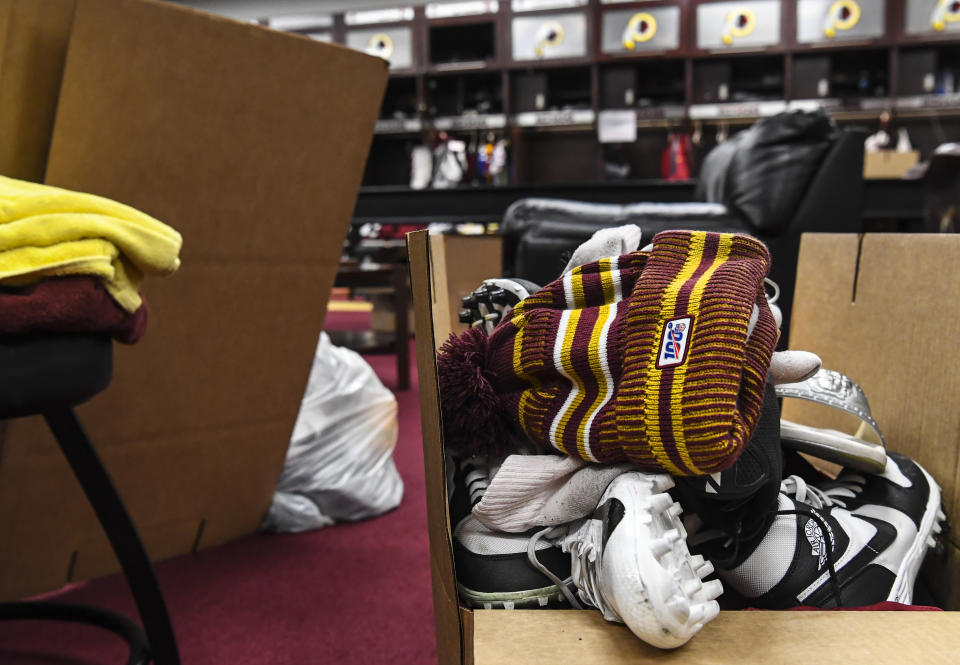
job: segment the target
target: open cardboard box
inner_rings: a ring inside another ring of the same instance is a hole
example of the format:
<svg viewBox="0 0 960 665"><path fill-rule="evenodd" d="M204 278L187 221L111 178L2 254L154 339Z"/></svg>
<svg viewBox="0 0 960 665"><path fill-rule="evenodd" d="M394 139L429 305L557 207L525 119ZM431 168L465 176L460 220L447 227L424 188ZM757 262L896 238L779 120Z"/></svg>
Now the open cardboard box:
<svg viewBox="0 0 960 665"><path fill-rule="evenodd" d="M599 612L591 610L470 610L458 604L445 476L435 350L451 331L450 317L443 316L448 282L475 284L493 275L478 262L466 263L461 259L477 254L468 242L448 243L419 232L407 236L415 311L433 592L439 663L464 665L658 662L738 664L742 663L815 664L956 663L960 649L960 612L724 612L683 647L670 653L647 646L622 625L606 623ZM848 374L863 386L891 448L916 457L941 484L949 516L958 514L957 478L960 470L960 352L950 344L960 312L960 276L954 266L960 250L960 235L807 235L802 240L791 338L793 347L819 352L826 366ZM948 608L960 608L960 552L951 543L946 559L938 565ZM815 425L829 424L809 419L805 405L789 403L785 416ZM458 270L453 280L445 272L453 266ZM465 274L467 265L474 265L477 274Z"/></svg>
<svg viewBox="0 0 960 665"><path fill-rule="evenodd" d="M46 183L105 196L144 210L183 234L182 269L172 277L144 282L151 322L145 338L134 347L114 346L114 378L108 389L77 410L154 559L223 543L257 531L274 491L307 380L388 74L386 61L362 53L164 3L135 0L0 0L0 75L2 144L19 146L0 171L30 178L39 164ZM0 422L0 600L18 598L117 570L116 561L98 522L41 417ZM22 114L33 104L54 120L45 131ZM39 70L38 88L27 84Z"/></svg>

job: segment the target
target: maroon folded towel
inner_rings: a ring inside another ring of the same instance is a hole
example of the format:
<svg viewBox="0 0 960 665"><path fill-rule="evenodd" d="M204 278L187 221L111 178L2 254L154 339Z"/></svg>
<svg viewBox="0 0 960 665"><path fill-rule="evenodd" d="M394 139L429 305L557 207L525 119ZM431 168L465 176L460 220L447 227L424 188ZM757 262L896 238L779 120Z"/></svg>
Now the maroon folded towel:
<svg viewBox="0 0 960 665"><path fill-rule="evenodd" d="M110 335L118 341L127 344L136 343L146 331L148 316L146 301L133 313L128 313L113 300L97 279L89 276L76 276L44 280L24 288L0 288L0 334L20 334L36 332L101 332Z"/></svg>

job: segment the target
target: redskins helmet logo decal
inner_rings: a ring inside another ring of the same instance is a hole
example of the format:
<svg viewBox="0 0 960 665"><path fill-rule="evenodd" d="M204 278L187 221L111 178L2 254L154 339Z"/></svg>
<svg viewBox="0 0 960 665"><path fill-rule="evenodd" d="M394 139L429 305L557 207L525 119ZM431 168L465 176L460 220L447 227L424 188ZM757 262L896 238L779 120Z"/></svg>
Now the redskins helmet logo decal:
<svg viewBox="0 0 960 665"><path fill-rule="evenodd" d="M535 53L537 57L543 57L548 49L555 47L562 43L564 38L564 28L558 21L548 21L539 27L535 36Z"/></svg>
<svg viewBox="0 0 960 665"><path fill-rule="evenodd" d="M726 19L722 36L722 40L724 44L729 45L733 44L735 39L744 37L752 33L756 26L756 16L751 10L745 7L741 7L730 12Z"/></svg>
<svg viewBox="0 0 960 665"><path fill-rule="evenodd" d="M939 0L934 8L931 20L931 27L935 30L939 32L946 30L947 24L960 21L960 0Z"/></svg>
<svg viewBox="0 0 960 665"><path fill-rule="evenodd" d="M367 44L365 51L367 54L380 57L388 61L393 54L394 48L393 41L390 36L385 33L378 33L371 36Z"/></svg>
<svg viewBox="0 0 960 665"><path fill-rule="evenodd" d="M854 0L837 0L828 8L824 26L824 32L825 36L832 39L836 36L838 31L843 31L851 29L859 22L861 15L861 9L858 3Z"/></svg>
<svg viewBox="0 0 960 665"><path fill-rule="evenodd" d="M630 50L635 49L637 44L647 42L655 36L657 29L657 23L655 17L646 12L638 12L631 17L624 31L622 39L623 46Z"/></svg>

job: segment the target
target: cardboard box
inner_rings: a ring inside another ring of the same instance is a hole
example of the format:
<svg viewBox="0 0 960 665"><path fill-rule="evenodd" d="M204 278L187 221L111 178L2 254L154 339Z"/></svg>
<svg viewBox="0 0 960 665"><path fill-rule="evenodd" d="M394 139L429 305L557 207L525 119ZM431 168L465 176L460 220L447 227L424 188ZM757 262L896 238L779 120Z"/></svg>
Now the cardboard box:
<svg viewBox="0 0 960 665"><path fill-rule="evenodd" d="M0 174L41 183L45 171L70 30L74 14L75 0L0 0L0 99L4 100L0 107L0 164Z"/></svg>
<svg viewBox="0 0 960 665"><path fill-rule="evenodd" d="M432 284L433 292L436 349L440 347L452 332L466 329L458 320L461 309L461 299L471 293L486 279L502 275L502 239L499 235L482 236L434 235L430 237L432 255L437 262L436 274L445 275L445 279L436 281Z"/></svg>
<svg viewBox="0 0 960 665"><path fill-rule="evenodd" d="M920 154L916 151L900 152L893 150L881 150L876 152L865 152L863 177L867 179L899 179L918 163Z"/></svg>
<svg viewBox="0 0 960 665"><path fill-rule="evenodd" d="M223 543L256 530L268 506L282 464L306 382L387 78L386 62L361 53L163 3L134 0L80 0L75 8L45 182L109 197L139 208L178 229L184 237L183 268L172 278L147 280L144 291L151 311L148 335L136 347L115 346L114 378L109 388L78 411L154 559ZM35 418L7 422L0 460L0 598L18 597L117 570L104 534L43 422Z"/></svg>
<svg viewBox="0 0 960 665"><path fill-rule="evenodd" d="M471 610L460 606L457 600L434 350L446 320L438 317L437 285L447 281L441 266L457 265L458 256L437 256L448 248L419 231L407 236L415 310L432 579L439 662L465 665L665 662L730 664L755 663L846 665L854 661L878 664L954 663L960 646L960 613L830 612L723 612L682 648L668 653L646 645L622 625L607 623L596 610ZM941 331L960 318L960 283L948 277L960 245L959 236L867 236L861 245L856 235L817 235L803 237L791 338L795 346L821 352L827 366L853 374L865 388L878 420L888 433L891 447L916 456L943 485L950 515L956 515L960 404L956 372L960 350L930 343L931 330ZM948 584L956 590L960 560L954 547L943 572ZM871 371L859 377L860 362Z"/></svg>

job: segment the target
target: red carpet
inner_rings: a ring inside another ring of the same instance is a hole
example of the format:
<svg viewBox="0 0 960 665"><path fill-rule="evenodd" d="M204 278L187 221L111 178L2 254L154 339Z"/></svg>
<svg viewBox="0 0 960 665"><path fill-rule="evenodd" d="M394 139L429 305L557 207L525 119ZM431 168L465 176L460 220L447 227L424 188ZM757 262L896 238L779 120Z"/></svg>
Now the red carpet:
<svg viewBox="0 0 960 665"><path fill-rule="evenodd" d="M398 394L400 436L394 458L405 483L404 501L394 512L367 522L335 526L312 533L293 535L256 535L219 547L161 562L157 568L178 638L184 665L430 664L436 662L429 564L418 394L414 365L412 389ZM0 663L7 665L110 665L125 662L125 651L117 638L94 629L41 622L1 622L0 627ZM75 586L51 595L57 601L97 604L136 617L133 602L121 577L114 576ZM394 356L367 356L386 386L394 389L397 378ZM328 327L356 326L356 320L340 321L341 312L329 316Z"/></svg>

